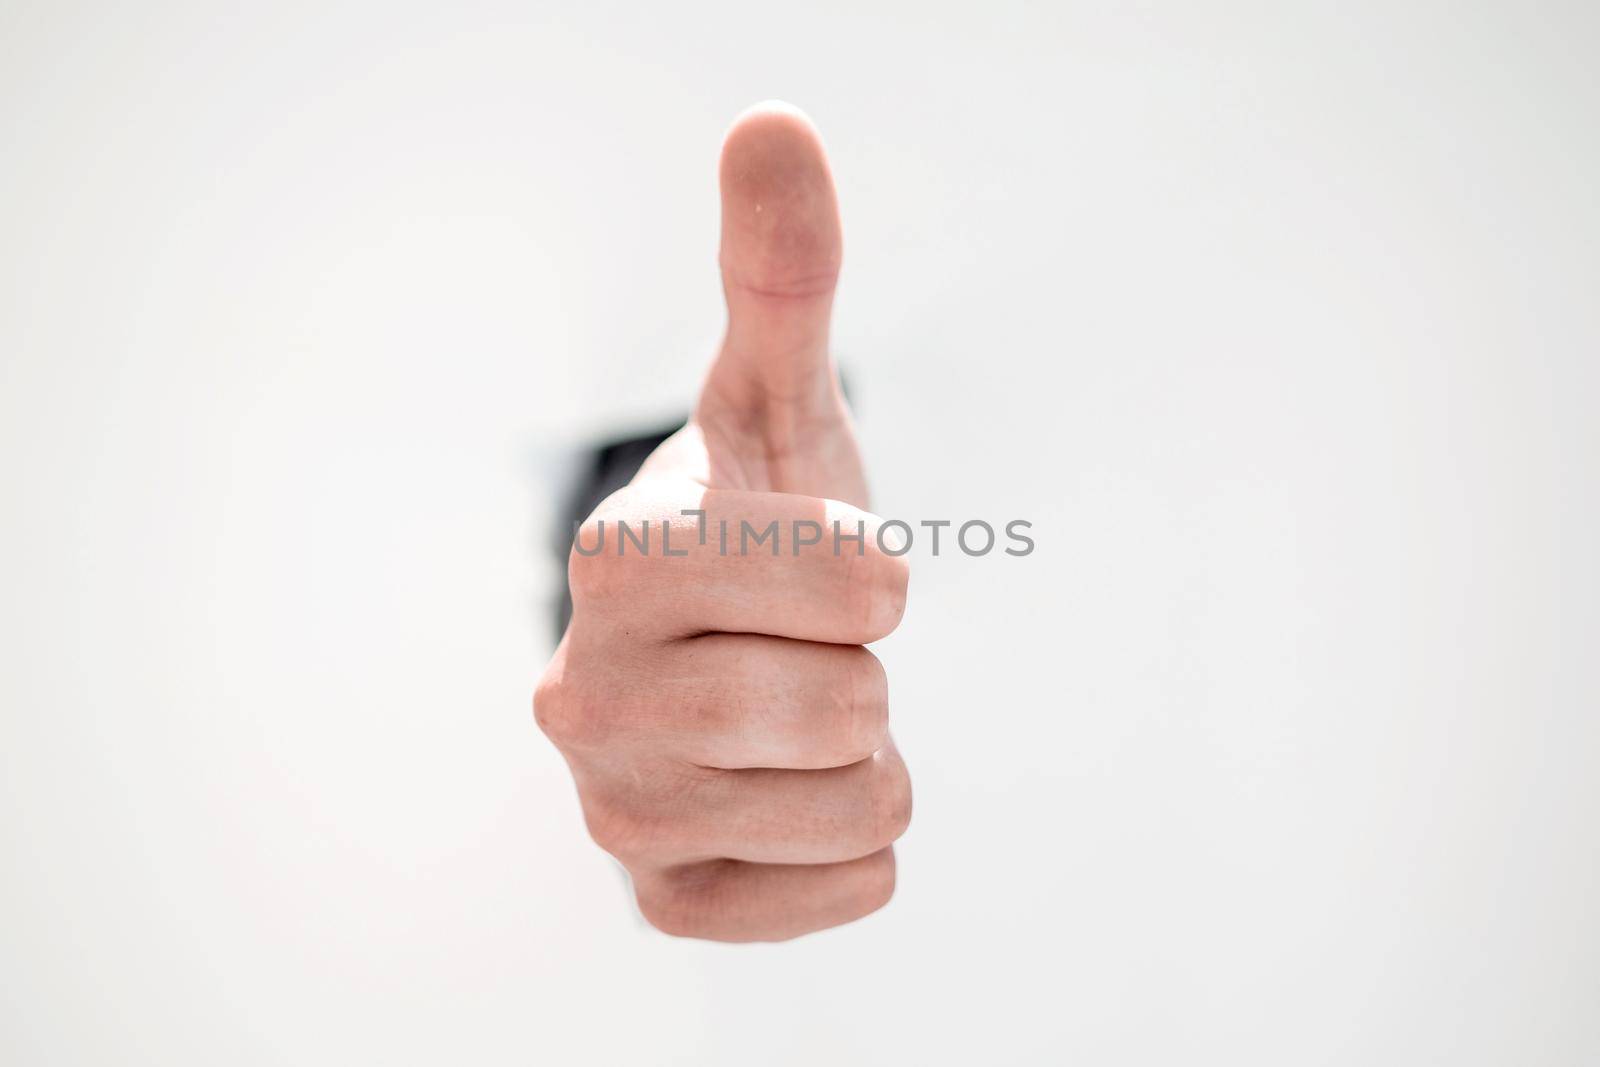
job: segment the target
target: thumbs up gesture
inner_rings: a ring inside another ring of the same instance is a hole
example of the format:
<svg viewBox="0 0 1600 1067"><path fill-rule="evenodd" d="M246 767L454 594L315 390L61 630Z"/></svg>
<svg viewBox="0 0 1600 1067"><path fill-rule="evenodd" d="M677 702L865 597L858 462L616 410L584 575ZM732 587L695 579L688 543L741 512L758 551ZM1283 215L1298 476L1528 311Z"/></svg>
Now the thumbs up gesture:
<svg viewBox="0 0 1600 1067"><path fill-rule="evenodd" d="M887 683L880 661L863 646L892 632L904 611L908 573L905 560L884 550L877 518L870 514L860 455L828 346L831 304L842 255L836 196L820 139L806 117L784 105L762 105L742 115L726 136L720 163L722 226L720 257L729 326L690 423L649 457L634 482L602 503L579 530L569 564L573 619L534 695L536 719L571 767L591 836L630 870L642 914L667 933L729 941L783 939L853 920L887 903L896 882L892 845L910 822L911 782L887 731Z"/></svg>

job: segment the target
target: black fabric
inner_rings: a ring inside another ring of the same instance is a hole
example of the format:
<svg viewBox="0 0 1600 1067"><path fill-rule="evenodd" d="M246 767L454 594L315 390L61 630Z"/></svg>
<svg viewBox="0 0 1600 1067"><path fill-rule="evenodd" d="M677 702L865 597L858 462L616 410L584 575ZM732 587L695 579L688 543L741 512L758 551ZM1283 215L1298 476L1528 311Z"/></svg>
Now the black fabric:
<svg viewBox="0 0 1600 1067"><path fill-rule="evenodd" d="M609 442L594 449L590 454L586 468L562 509L563 522L553 545L563 573L576 527L610 494L628 484L651 453L668 437L682 427L680 423L653 433ZM555 606L557 634L563 634L571 616L570 592L563 580Z"/></svg>

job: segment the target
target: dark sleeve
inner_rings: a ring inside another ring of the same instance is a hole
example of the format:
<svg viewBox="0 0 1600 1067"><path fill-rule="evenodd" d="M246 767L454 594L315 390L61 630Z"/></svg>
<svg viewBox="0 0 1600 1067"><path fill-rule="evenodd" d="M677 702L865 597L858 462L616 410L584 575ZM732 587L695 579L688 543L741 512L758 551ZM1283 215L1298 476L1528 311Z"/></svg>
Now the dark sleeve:
<svg viewBox="0 0 1600 1067"><path fill-rule="evenodd" d="M562 521L552 546L564 574L575 526L588 516L601 501L631 480L646 459L664 440L681 427L680 423L652 433L606 443L591 450L585 462L585 468L572 492L560 510ZM571 615L570 594L563 580L554 606L558 635L564 632Z"/></svg>

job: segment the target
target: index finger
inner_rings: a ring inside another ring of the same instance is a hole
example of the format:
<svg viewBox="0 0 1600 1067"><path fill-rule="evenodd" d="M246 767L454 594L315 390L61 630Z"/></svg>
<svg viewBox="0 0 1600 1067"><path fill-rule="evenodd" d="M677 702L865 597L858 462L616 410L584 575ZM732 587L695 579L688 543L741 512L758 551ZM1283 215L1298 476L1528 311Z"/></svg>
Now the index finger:
<svg viewBox="0 0 1600 1067"><path fill-rule="evenodd" d="M897 626L904 611L909 574L906 560L885 550L880 540L881 519L844 502L786 493L707 489L699 485L653 482L623 489L602 503L579 530L568 565L575 615L586 613L628 630L677 637L710 632L751 633L838 644L863 644L883 638Z"/></svg>

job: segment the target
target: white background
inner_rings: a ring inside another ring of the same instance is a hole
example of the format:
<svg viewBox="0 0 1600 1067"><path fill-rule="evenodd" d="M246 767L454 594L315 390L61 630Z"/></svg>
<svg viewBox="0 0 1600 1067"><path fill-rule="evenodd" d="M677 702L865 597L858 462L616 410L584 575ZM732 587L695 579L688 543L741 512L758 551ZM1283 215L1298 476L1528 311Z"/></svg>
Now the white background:
<svg viewBox="0 0 1600 1067"><path fill-rule="evenodd" d="M1600 703L1596 396L1600 391L1600 93L1594 66L1600 20L1592 4L698 5L106 5L7 2L0 6L0 846L0 1058L9 1063L865 1063L1588 1064L1600 1060ZM550 514L566 459L584 442L685 412L717 335L715 151L731 116L765 96L801 104L824 130L839 178L848 247L835 342L852 380L880 513L906 518L1032 519L1039 548L1029 559L918 559L906 625L880 648L918 801L895 902L870 920L785 945L729 947L670 940L639 924L618 871L586 839L564 764L533 727L527 699L549 647Z"/></svg>

